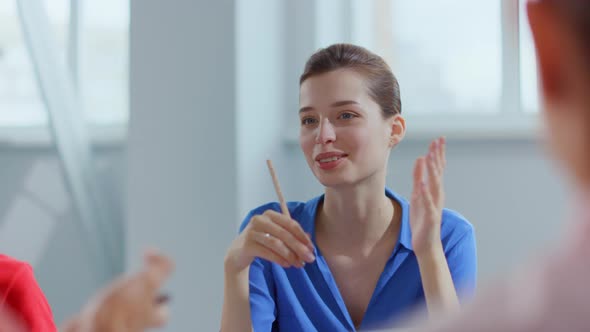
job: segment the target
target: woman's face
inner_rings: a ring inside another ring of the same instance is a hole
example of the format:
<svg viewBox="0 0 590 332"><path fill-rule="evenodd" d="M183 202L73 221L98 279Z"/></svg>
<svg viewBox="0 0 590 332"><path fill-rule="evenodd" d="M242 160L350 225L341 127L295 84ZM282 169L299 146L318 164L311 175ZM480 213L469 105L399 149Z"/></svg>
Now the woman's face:
<svg viewBox="0 0 590 332"><path fill-rule="evenodd" d="M323 185L329 187L356 184L380 172L384 177L390 148L401 139L405 127L401 129L401 136L395 127L401 123L403 127L403 119L398 115L387 119L383 118L382 111L378 104L370 98L364 77L357 72L347 69L341 69L327 73L310 77L300 85L300 145L310 168L314 174Z"/></svg>

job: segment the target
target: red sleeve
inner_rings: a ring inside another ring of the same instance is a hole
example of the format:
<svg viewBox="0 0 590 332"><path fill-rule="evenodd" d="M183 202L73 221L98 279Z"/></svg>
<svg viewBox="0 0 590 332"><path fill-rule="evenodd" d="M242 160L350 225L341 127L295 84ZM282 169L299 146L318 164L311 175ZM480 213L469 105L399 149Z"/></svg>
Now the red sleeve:
<svg viewBox="0 0 590 332"><path fill-rule="evenodd" d="M10 308L28 327L27 331L34 332L56 332L57 330L53 320L51 309L42 291L36 281L31 266L25 263L20 263L17 268L12 271L10 278L6 278L1 292L3 297L3 304Z"/></svg>

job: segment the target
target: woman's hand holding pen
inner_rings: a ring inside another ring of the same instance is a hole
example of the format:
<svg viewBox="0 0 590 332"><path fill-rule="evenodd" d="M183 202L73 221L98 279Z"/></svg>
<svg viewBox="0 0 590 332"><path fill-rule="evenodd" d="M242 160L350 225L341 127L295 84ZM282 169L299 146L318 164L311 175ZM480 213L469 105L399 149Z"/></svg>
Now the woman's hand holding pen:
<svg viewBox="0 0 590 332"><path fill-rule="evenodd" d="M225 257L224 266L224 296L222 312L221 331L253 331L250 309L249 274L249 268L256 257L278 264L284 267L302 267L305 262L312 262L316 259L313 254L314 247L310 238L304 231L298 222L291 218L286 202L281 192L278 181L270 160L266 160L281 207L281 213L271 210L267 210L261 215L256 215L251 218L243 231L232 243Z"/></svg>
<svg viewBox="0 0 590 332"><path fill-rule="evenodd" d="M254 216L250 221L242 233L235 239L226 256L225 263L226 270L230 270L235 272L239 272L247 268L251 264L255 257L259 257L268 261L276 263L284 267L303 267L305 262L310 263L314 261L313 248L312 242L310 238L296 221L285 215L272 210L268 210L264 214Z"/></svg>
<svg viewBox="0 0 590 332"><path fill-rule="evenodd" d="M291 267L303 267L305 262L310 263L315 260L313 244L309 235L304 232L299 223L291 218L286 202L282 194L276 173L271 161L267 159L267 165L280 203L282 214L272 210L267 210L264 214L252 217L244 231L234 241L226 256L225 263L226 272L234 272L238 273L248 268L256 256L268 261L276 263L286 268Z"/></svg>

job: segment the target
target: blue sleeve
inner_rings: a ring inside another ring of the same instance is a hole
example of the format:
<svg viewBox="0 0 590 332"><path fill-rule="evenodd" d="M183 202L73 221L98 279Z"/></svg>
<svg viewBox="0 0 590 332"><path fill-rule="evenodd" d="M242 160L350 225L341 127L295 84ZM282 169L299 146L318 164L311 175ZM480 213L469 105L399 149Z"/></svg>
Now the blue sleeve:
<svg viewBox="0 0 590 332"><path fill-rule="evenodd" d="M276 320L277 312L274 299L275 297L274 283L270 264L258 258L257 257L251 265L249 275L250 303L253 328L255 332L268 332L273 331L273 326Z"/></svg>
<svg viewBox="0 0 590 332"><path fill-rule="evenodd" d="M471 226L448 251L446 255L447 261L454 284L458 295L461 300L471 298L474 294L476 286L477 272L477 258L475 236L473 228Z"/></svg>
<svg viewBox="0 0 590 332"><path fill-rule="evenodd" d="M251 264L249 272L249 297L251 313L251 318L254 332L268 332L273 331L273 325L275 324L277 312L275 304L275 289L272 271L272 267L270 263L257 257ZM262 209L255 209L246 216L240 228L241 233L252 217L265 211Z"/></svg>

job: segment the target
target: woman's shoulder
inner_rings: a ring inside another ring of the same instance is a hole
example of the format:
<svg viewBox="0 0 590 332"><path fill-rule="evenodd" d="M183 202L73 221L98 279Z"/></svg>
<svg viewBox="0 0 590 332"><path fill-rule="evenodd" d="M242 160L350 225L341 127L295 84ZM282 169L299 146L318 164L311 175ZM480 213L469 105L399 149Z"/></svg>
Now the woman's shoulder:
<svg viewBox="0 0 590 332"><path fill-rule="evenodd" d="M442 212L442 216L441 235L443 241L455 242L460 240L465 237L474 236L474 228L472 224L468 219L458 212L454 210L445 208Z"/></svg>

